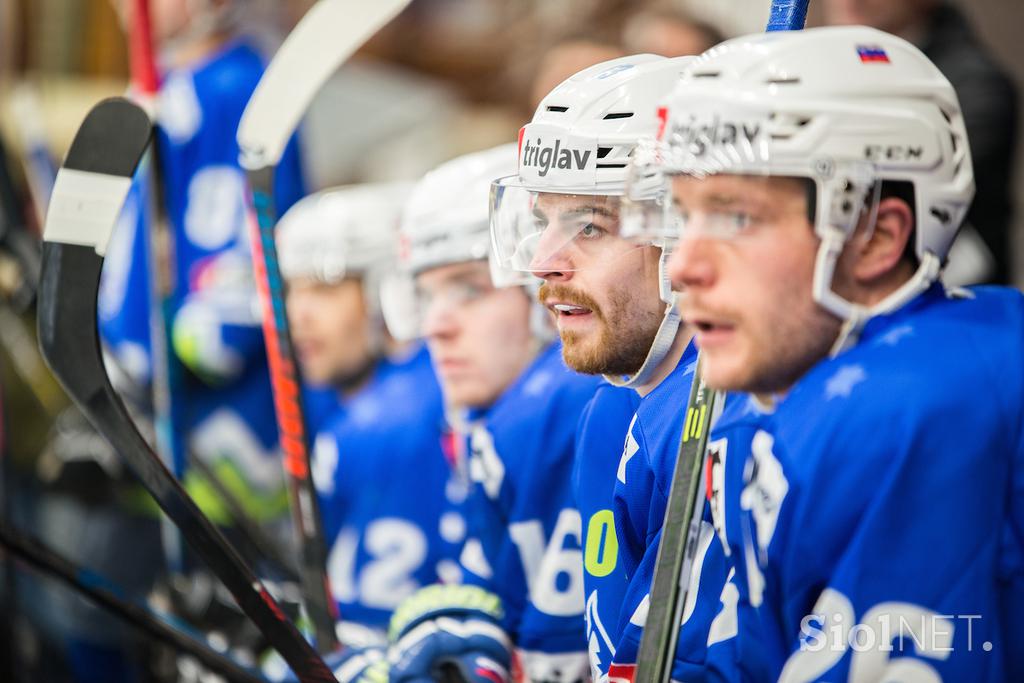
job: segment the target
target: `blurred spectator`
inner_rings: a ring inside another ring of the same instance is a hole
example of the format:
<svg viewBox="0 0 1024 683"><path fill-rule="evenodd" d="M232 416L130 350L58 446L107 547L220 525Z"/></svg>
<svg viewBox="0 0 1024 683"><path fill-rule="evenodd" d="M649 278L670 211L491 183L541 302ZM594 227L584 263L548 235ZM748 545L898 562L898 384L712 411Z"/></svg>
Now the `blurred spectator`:
<svg viewBox="0 0 1024 683"><path fill-rule="evenodd" d="M992 261L985 274L970 279L1004 283L1009 282L1011 275L1010 231L1012 223L1011 185L1013 172L1013 159L1017 138L1017 90L1007 72L996 62L987 48L974 33L963 13L946 0L825 0L823 7L827 24L865 24L904 37L917 45L950 80L957 92L964 115L971 148L977 192L966 221L977 230L992 256ZM967 245L971 238L968 233L965 240L957 240ZM954 265L957 257L953 252L950 265Z"/></svg>
<svg viewBox="0 0 1024 683"><path fill-rule="evenodd" d="M634 14L625 24L622 34L622 45L627 54L650 53L670 57L700 54L723 40L725 36L717 29L709 24L695 19L689 15L682 12L668 9L652 9Z"/></svg>
<svg viewBox="0 0 1024 683"><path fill-rule="evenodd" d="M567 38L559 42L546 52L540 61L531 88L531 110L536 108L542 99L556 86L572 75L594 64L627 55L621 48L612 44L580 36Z"/></svg>
<svg viewBox="0 0 1024 683"><path fill-rule="evenodd" d="M247 103L263 72L263 58L237 26L248 4L242 0L164 0L152 6L153 35L163 72L157 106L163 208L173 237L173 286L165 306L171 349L155 362L169 365L174 437L216 472L251 517L261 523L287 525L287 495L280 464L277 429L251 259L246 213L246 178L240 166L235 132ZM134 184L108 250L101 281L98 314L101 335L123 375L139 386L148 386L153 376L150 346L150 297L148 192L144 182ZM290 143L275 175L275 203L281 213L305 193L296 144ZM185 484L201 509L216 523L229 525L232 517L213 486L191 468L185 474ZM117 0L124 24L129 24L129 2Z"/></svg>

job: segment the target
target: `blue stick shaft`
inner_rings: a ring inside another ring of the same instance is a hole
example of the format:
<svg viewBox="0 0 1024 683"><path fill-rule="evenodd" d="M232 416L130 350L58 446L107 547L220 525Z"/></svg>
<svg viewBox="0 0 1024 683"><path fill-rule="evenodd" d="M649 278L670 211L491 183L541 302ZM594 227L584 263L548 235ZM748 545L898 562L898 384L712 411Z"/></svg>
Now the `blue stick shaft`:
<svg viewBox="0 0 1024 683"><path fill-rule="evenodd" d="M774 31L797 30L804 28L809 0L773 0L771 7L768 25L766 31L770 32Z"/></svg>

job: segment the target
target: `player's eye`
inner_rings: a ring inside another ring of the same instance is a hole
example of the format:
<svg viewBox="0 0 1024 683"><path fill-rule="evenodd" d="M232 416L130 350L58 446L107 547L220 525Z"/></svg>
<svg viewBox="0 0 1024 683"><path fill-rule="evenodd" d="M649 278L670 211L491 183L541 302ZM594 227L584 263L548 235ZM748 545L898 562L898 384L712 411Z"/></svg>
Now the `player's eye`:
<svg viewBox="0 0 1024 683"><path fill-rule="evenodd" d="M743 211L728 212L725 217L725 221L731 229L738 232L746 229L750 227L754 221L753 217L750 213Z"/></svg>
<svg viewBox="0 0 1024 683"><path fill-rule="evenodd" d="M490 292L492 288L478 283L470 282L463 282L452 292L452 298L462 303L468 303L476 300L484 296Z"/></svg>

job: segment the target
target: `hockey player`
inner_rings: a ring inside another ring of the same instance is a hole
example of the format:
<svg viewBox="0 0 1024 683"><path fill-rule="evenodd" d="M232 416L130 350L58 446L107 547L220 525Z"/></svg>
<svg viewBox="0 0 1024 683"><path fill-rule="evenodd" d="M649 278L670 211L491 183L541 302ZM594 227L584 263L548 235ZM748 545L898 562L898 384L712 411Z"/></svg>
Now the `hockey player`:
<svg viewBox="0 0 1024 683"><path fill-rule="evenodd" d="M171 365L182 368L171 395L177 414L176 437L215 471L255 520L284 523L287 501L280 462L271 391L256 298L246 222L246 182L234 136L243 110L263 71L262 59L247 41L233 34L243 0L172 0L160 3L152 15L154 36L165 71L157 103L163 202L173 239L173 285L167 318L173 345ZM136 182L111 243L104 268L99 305L100 332L118 366L138 385L148 386L151 379L149 238L148 195L144 181ZM298 158L292 143L276 175L275 203L282 212L303 195ZM206 513L219 523L231 522L217 494L202 478L187 472L188 489ZM126 19L129 3L118 4Z"/></svg>
<svg viewBox="0 0 1024 683"><path fill-rule="evenodd" d="M620 200L626 189L626 168L640 138L656 133L656 104L676 82L688 60L641 55L601 63L573 76L545 97L532 121L521 132L519 175L496 182L492 194L492 233L500 265L533 273L544 279L538 298L555 314L567 364L579 372L602 374L612 383L634 389L639 403L617 442L624 443L618 465L593 481L591 489L580 491L580 508L597 511L583 527L601 536L587 538L588 634L594 677L629 678L635 664L672 472L682 430L678 396L688 396L695 357L690 331L680 325L664 267L668 252L662 241L634 242L620 235ZM716 614L725 579L724 555L720 546L707 544L694 573L700 585L687 612L680 643L681 661L673 674L682 681L701 676L709 626ZM606 429L615 418L591 419L583 425L580 442L597 441L590 431ZM613 501L614 525L608 524L608 502Z"/></svg>
<svg viewBox="0 0 1024 683"><path fill-rule="evenodd" d="M918 49L903 40L862 26L735 38L700 58L669 103L664 143L651 168L668 174L664 225L681 239L669 266L684 319L694 327L710 385L756 394L735 412L727 408L710 446L723 486L714 486L716 525L735 562L734 629L743 679L761 681L1021 681L1021 628L1016 622L1022 573L1021 486L1024 302L1019 292L995 288L945 292L937 277L974 193L971 161L961 110L951 85ZM985 387L985 401L968 398L974 387Z"/></svg>
<svg viewBox="0 0 1024 683"><path fill-rule="evenodd" d="M399 348L386 333L380 307L380 284L395 268L397 223L409 184L394 183L353 186L324 191L302 199L281 220L277 239L281 271L287 285L287 305L295 347L306 382L336 391L338 405L324 420L314 447L314 481L319 492L325 538L329 542L328 573L341 616L339 635L348 647L383 641L389 617L400 602L421 587L451 577L461 545L464 524L445 496L451 470L442 449L444 415L441 395L426 349L420 344Z"/></svg>
<svg viewBox="0 0 1024 683"><path fill-rule="evenodd" d="M411 298L396 296L394 302L411 301L416 305L406 312L390 308L389 322L409 322L407 333L419 332L426 338L453 421L464 435L472 486L465 504L469 538L462 556L465 586L432 586L402 605L392 623L391 681L423 680L453 668L468 682L509 681L515 658L515 681L585 681L587 663L580 624L583 612L579 515L569 493L575 425L597 382L574 374L564 366L545 311L536 305L527 279L496 272L493 282L488 260L488 193L491 180L515 169L515 146L507 145L453 160L428 174L418 185L403 215L403 269L414 292Z"/></svg>

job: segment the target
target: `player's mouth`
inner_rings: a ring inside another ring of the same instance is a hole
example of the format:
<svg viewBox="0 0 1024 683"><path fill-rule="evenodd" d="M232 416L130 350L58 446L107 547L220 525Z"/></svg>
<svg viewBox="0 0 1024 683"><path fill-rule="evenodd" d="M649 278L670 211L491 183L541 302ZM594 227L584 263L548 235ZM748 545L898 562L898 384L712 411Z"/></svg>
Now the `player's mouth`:
<svg viewBox="0 0 1024 683"><path fill-rule="evenodd" d="M558 329L560 330L579 327L588 324L595 318L594 311L590 308L576 304L559 301L548 301L545 306L553 313Z"/></svg>
<svg viewBox="0 0 1024 683"><path fill-rule="evenodd" d="M712 348L730 342L735 331L735 326L725 321L709 318L693 317L686 320L694 329L696 345L703 349Z"/></svg>
<svg viewBox="0 0 1024 683"><path fill-rule="evenodd" d="M436 360L435 364L438 372L445 375L450 375L457 374L465 370L469 364L466 360L455 357L441 357Z"/></svg>
<svg viewBox="0 0 1024 683"><path fill-rule="evenodd" d="M570 317L588 315L592 313L591 309L581 306L570 304L558 303L548 305L548 308L554 312L557 317Z"/></svg>

